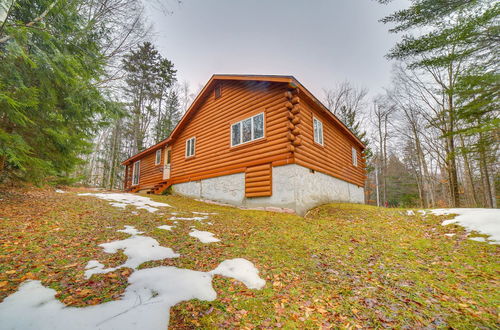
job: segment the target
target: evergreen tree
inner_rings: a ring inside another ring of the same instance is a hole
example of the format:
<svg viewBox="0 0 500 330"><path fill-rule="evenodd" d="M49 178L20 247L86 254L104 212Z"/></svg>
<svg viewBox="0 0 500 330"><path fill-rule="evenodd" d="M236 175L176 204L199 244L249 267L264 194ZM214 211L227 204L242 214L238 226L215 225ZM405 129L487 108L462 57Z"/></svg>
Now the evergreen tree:
<svg viewBox="0 0 500 330"><path fill-rule="evenodd" d="M96 86L95 82L102 76L105 63L100 50L99 40L106 31L89 29L85 15L80 11L85 1L49 0L16 0L9 3L4 9L0 24L0 182L10 177L38 182L50 176L58 178L66 177L80 161L80 156L89 151L90 140L95 131L116 108L102 93Z"/></svg>
<svg viewBox="0 0 500 330"><path fill-rule="evenodd" d="M148 140L148 133L151 126L156 121L162 117L162 104L168 89L170 88L175 81L175 71L171 62L163 58L150 42L145 42L126 56L123 61L123 66L126 72L126 93L130 100L129 107L130 111L129 116L131 120L128 131L134 142L134 153L144 149Z"/></svg>
<svg viewBox="0 0 500 330"><path fill-rule="evenodd" d="M156 126L156 143L168 137L175 127L181 117L180 104L178 96L176 90L170 90L166 98L165 102L165 106L163 111L157 121Z"/></svg>

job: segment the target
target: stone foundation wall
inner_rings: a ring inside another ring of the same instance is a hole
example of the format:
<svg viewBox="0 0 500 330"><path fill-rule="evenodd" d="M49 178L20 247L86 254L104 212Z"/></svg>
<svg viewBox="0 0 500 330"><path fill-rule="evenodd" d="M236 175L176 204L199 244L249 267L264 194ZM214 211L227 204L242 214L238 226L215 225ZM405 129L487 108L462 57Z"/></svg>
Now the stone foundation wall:
<svg viewBox="0 0 500 330"><path fill-rule="evenodd" d="M273 194L269 197L245 198L245 174L241 173L196 181L178 184L172 186L174 193L194 198L211 200L238 206L253 207L266 207L271 206L293 210L300 215L304 215L309 209L322 204L338 201L343 202L364 203L364 188L333 177L295 164L291 164L273 168Z"/></svg>

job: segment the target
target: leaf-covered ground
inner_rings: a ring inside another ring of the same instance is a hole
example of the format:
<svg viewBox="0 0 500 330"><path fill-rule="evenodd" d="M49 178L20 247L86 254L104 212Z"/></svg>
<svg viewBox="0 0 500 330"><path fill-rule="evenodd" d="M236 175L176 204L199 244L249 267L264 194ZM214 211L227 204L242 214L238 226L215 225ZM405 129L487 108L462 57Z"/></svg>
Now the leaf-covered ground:
<svg viewBox="0 0 500 330"><path fill-rule="evenodd" d="M254 263L267 283L263 290L250 290L237 281L221 277L213 281L219 298L212 302L194 300L178 304L171 312L170 328L211 328L218 327L249 328L410 327L494 328L499 326L498 309L499 295L499 246L468 240L463 228L453 225L442 227L440 222L452 216L408 215L403 209L387 209L351 204L329 204L313 210L304 218L288 214L246 210L207 204L176 196L153 196L154 200L170 204L174 208L162 208L155 214L129 206L125 209L115 208L106 201L91 197L75 195L82 190L73 189L64 194L40 189L4 190L0 191L0 301L17 290L20 283L27 279L39 279L45 285L58 291L58 298L66 304L76 306L92 305L119 298L126 286L131 269L120 269L112 273L95 275L89 280L84 278L84 268L89 260L96 259L108 266L117 266L127 258L122 254L105 254L97 244L128 237L115 230L131 225L181 254L180 258L145 263L141 267L168 265L208 272L225 259L243 257ZM179 212L178 216L192 216L191 211L218 213L205 222L179 221L171 231L156 229L160 224L172 225L169 212ZM205 244L188 235L191 226L212 232L221 242ZM452 238L444 233L456 233Z"/></svg>

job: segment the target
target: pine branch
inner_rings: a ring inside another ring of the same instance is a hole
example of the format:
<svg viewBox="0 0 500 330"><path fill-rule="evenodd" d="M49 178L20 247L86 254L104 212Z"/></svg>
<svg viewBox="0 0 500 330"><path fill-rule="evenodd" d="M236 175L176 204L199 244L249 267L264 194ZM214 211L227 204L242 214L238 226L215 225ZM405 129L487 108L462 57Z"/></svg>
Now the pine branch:
<svg viewBox="0 0 500 330"><path fill-rule="evenodd" d="M57 4L58 0L54 0L43 13L32 21L24 25L24 27L31 27L35 24L42 21L54 6ZM6 36L0 39L0 43L3 43L11 39L13 37L9 35Z"/></svg>

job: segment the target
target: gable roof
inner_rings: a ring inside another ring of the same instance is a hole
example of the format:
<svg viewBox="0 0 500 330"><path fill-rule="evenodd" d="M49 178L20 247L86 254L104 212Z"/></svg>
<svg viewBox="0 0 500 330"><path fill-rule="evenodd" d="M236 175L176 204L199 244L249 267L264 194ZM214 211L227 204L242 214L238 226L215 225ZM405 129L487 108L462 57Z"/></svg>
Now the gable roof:
<svg viewBox="0 0 500 330"><path fill-rule="evenodd" d="M128 164L135 160L160 148L166 145L174 139L194 114L203 100L205 95L209 92L216 81L232 80L243 81L260 81L271 82L288 83L291 88L297 88L315 105L343 129L350 136L355 140L362 149L366 148L361 140L341 121L308 90L293 76L281 75L257 75L249 74L245 75L239 74L214 74L209 80L194 100L174 129L167 138L152 146L130 157L122 162L122 166Z"/></svg>

